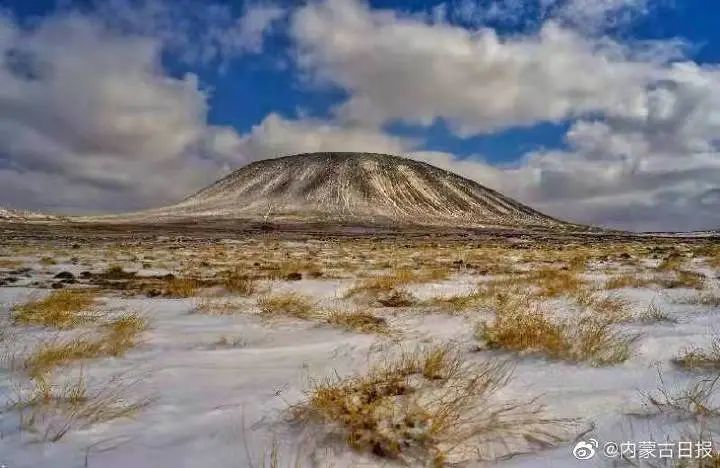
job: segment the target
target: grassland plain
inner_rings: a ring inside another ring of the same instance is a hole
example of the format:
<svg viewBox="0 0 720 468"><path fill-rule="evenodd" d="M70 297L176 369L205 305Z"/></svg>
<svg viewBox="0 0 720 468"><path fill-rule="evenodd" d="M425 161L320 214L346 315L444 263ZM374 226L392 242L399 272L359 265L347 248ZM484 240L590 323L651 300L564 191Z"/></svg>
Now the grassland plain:
<svg viewBox="0 0 720 468"><path fill-rule="evenodd" d="M147 466L148 459L156 466L412 466L495 463L501 466L577 466L571 452L578 435L605 441L682 440L693 435L715 440L720 424L717 396L720 248L715 240L588 234L549 235L541 232L366 232L356 229L340 232L272 226L210 227L35 226L3 225L6 240L0 247L0 307L2 355L0 433L0 462L10 466Z"/></svg>

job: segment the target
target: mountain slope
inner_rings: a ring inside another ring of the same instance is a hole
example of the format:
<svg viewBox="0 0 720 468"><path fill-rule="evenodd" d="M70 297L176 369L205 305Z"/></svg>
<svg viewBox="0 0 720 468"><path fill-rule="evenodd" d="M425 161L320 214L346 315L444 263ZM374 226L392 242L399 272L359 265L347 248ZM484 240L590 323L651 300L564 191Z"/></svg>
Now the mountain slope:
<svg viewBox="0 0 720 468"><path fill-rule="evenodd" d="M525 226L534 225L550 226L564 224L468 179L425 163L390 155L366 153L310 153L254 162L240 169L175 205L148 212L161 217L187 217L210 216L272 220L289 219L312 221L345 221L428 224Z"/></svg>

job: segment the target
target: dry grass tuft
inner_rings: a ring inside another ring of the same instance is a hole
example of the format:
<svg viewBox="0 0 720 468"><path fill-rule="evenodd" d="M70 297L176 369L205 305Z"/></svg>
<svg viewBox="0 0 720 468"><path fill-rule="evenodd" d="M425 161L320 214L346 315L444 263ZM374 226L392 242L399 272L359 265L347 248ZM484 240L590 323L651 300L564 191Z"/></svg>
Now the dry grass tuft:
<svg viewBox="0 0 720 468"><path fill-rule="evenodd" d="M43 299L33 300L21 305L13 307L12 312L14 321L21 324L32 325L38 325L63 329L75 328L93 319L93 317L87 314L88 309L95 303L96 299L95 295L89 292L76 290L63 290L54 292Z"/></svg>
<svg viewBox="0 0 720 468"><path fill-rule="evenodd" d="M694 295L682 298L677 300L677 302L684 304L696 305L714 307L720 307L720 294L716 291L708 291L704 292L699 292Z"/></svg>
<svg viewBox="0 0 720 468"><path fill-rule="evenodd" d="M457 349L442 346L423 348L402 354L373 367L365 374L342 379L338 377L315 382L309 391L306 402L292 408L293 419L300 422L324 422L342 433L351 448L406 463L421 462L432 467L475 459L487 459L493 457L493 446L522 441L526 444L549 445L560 440L548 427L558 422L544 419L541 408L532 400L525 402L499 402L494 399L496 392L506 384L510 375L510 367L504 362L467 363Z"/></svg>
<svg viewBox="0 0 720 468"><path fill-rule="evenodd" d="M136 381L128 380L121 376L115 376L105 382L97 383L90 389L81 370L77 377L65 380L63 384L54 384L44 375L31 379L31 389L17 389L17 396L7 405L7 409L19 411L20 417L20 426L22 430L36 434L41 441L58 442L69 430L84 430L95 424L125 417L131 417L138 411L150 403L149 399L133 397Z"/></svg>
<svg viewBox="0 0 720 468"><path fill-rule="evenodd" d="M675 271L680 270L684 266L685 262L685 258L681 255L675 252L673 252L661 261L656 270L663 271Z"/></svg>
<svg viewBox="0 0 720 468"><path fill-rule="evenodd" d="M167 283L164 290L164 295L168 297L183 298L192 297L196 295L201 285L198 280L190 278L172 278Z"/></svg>
<svg viewBox="0 0 720 468"><path fill-rule="evenodd" d="M540 305L526 297L509 298L499 302L494 323L481 323L477 331L478 338L484 340L489 349L503 349L522 352L539 353L551 358L577 362L588 362L597 366L614 364L623 362L630 357L632 345L637 337L626 335L614 329L615 319L591 314L586 314L576 319L564 321L550 320Z"/></svg>
<svg viewBox="0 0 720 468"><path fill-rule="evenodd" d="M673 359L673 363L686 369L693 370L720 370L720 336L713 336L709 347L705 349L698 347L692 347L684 349L679 356Z"/></svg>
<svg viewBox="0 0 720 468"><path fill-rule="evenodd" d="M615 295L598 293L588 289L584 289L577 292L573 297L577 304L598 314L600 314L607 319L616 323L625 322L631 320L631 313L629 312L630 302L625 298Z"/></svg>
<svg viewBox="0 0 720 468"><path fill-rule="evenodd" d="M67 340L51 340L43 342L24 360L24 367L31 378L39 378L59 366L66 365L74 361L112 356L121 356L136 345L140 333L147 328L147 320L136 314L127 314L116 319L103 326L103 332L100 336L91 338L79 337Z"/></svg>
<svg viewBox="0 0 720 468"><path fill-rule="evenodd" d="M316 318L318 314L314 312L315 304L307 297L297 293L281 293L283 294L270 295L262 297L257 300L257 304L263 315L270 316L280 316L284 315L307 320Z"/></svg>
<svg viewBox="0 0 720 468"><path fill-rule="evenodd" d="M539 295L546 297L559 297L565 295L570 295L575 293L584 287L584 283L577 275L575 271L552 269L543 269L538 271L531 273L529 280L539 288Z"/></svg>
<svg viewBox="0 0 720 468"><path fill-rule="evenodd" d="M250 296L257 291L257 281L249 276L241 274L236 270L227 273L223 279L222 285L228 292L242 296Z"/></svg>
<svg viewBox="0 0 720 468"><path fill-rule="evenodd" d="M660 322L673 323L677 323L677 320L672 317L665 311L661 309L652 301L645 310L638 317L639 320L644 323L655 323Z"/></svg>
<svg viewBox="0 0 720 468"><path fill-rule="evenodd" d="M660 384L656 392L641 393L644 404L648 409L652 409L658 413L673 413L681 417L700 418L715 417L720 416L720 408L714 400L717 393L720 376L707 379L702 379L683 388L675 391L668 388L663 379L662 374L659 373Z"/></svg>
<svg viewBox="0 0 720 468"><path fill-rule="evenodd" d="M677 270L672 278L661 280L660 283L663 287L670 289L677 288L686 288L700 290L706 288L706 277L702 274L695 272L684 270Z"/></svg>
<svg viewBox="0 0 720 468"><path fill-rule="evenodd" d="M487 305L495 295L495 292L490 286L479 287L471 293L463 295L457 295L445 297L438 297L431 300L431 304L437 306L446 311L453 313L461 313L474 307Z"/></svg>
<svg viewBox="0 0 720 468"><path fill-rule="evenodd" d="M610 278L605 282L604 289L611 290L630 288L646 288L655 284L656 283L654 278L648 278L637 273L627 273L625 274L617 275Z"/></svg>
<svg viewBox="0 0 720 468"><path fill-rule="evenodd" d="M123 355L130 349L134 347L138 344L139 335L148 328L148 320L137 313L128 313L112 321L104 326L103 348L106 355L113 356L119 356Z"/></svg>
<svg viewBox="0 0 720 468"><path fill-rule="evenodd" d="M343 328L347 330L368 333L385 334L389 333L389 328L385 319L376 316L366 311L339 311L335 310L328 313L326 320L329 324Z"/></svg>
<svg viewBox="0 0 720 468"><path fill-rule="evenodd" d="M386 294L381 295L377 300L379 304L385 307L389 307L393 308L398 307L407 307L411 306L417 302L413 295L408 292L404 290L394 290Z"/></svg>
<svg viewBox="0 0 720 468"><path fill-rule="evenodd" d="M381 275L363 279L358 282L346 293L345 297L351 297L360 294L365 294L390 293L395 290L410 284L444 280L450 275L450 270L446 268L433 268L424 270L416 271L405 269L398 269L389 274Z"/></svg>
<svg viewBox="0 0 720 468"><path fill-rule="evenodd" d="M194 303L193 312L196 312L211 315L229 315L237 313L247 309L247 306L243 303L236 300L232 300L220 298L200 297L195 300Z"/></svg>

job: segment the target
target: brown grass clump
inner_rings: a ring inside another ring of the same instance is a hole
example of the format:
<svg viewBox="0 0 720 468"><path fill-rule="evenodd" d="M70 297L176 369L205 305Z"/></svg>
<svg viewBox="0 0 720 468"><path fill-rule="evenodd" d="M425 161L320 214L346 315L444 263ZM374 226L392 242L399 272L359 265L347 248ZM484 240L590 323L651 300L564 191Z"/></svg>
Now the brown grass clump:
<svg viewBox="0 0 720 468"><path fill-rule="evenodd" d="M229 315L241 312L247 308L244 304L236 300L231 300L219 298L203 297L195 299L193 312L201 313L211 315Z"/></svg>
<svg viewBox="0 0 720 468"><path fill-rule="evenodd" d="M362 279L346 293L346 297L351 297L358 294L377 293L389 293L404 286L411 284L442 280L448 277L450 270L446 268L434 268L425 270L415 271L404 269L398 269L388 274Z"/></svg>
<svg viewBox="0 0 720 468"><path fill-rule="evenodd" d="M611 321L617 323L629 321L632 317L629 311L630 304L628 300L619 296L606 294L602 294L586 289L577 292L573 297L577 304L599 314Z"/></svg>
<svg viewBox="0 0 720 468"><path fill-rule="evenodd" d="M659 284L665 288L669 289L680 288L685 288L701 290L705 288L706 284L706 277L702 274L695 272L684 270L676 270L672 278L663 278L659 280Z"/></svg>
<svg viewBox="0 0 720 468"><path fill-rule="evenodd" d="M199 281L191 278L172 278L167 283L164 291L164 295L169 297L186 298L195 296L201 285Z"/></svg>
<svg viewBox="0 0 720 468"><path fill-rule="evenodd" d="M409 270L397 270L390 274L377 276L363 279L346 293L346 297L350 297L360 293L377 292L388 292L411 283L414 281L415 275Z"/></svg>
<svg viewBox="0 0 720 468"><path fill-rule="evenodd" d="M312 319L318 315L314 312L315 304L307 297L297 293L281 293L283 294L270 295L262 297L257 300L257 304L263 315L270 316L279 316L284 315L307 320Z"/></svg>
<svg viewBox="0 0 720 468"><path fill-rule="evenodd" d="M431 304L441 308L452 313L460 313L474 307L487 305L492 299L498 291L490 286L482 286L467 294L444 297L438 297L431 300Z"/></svg>
<svg viewBox="0 0 720 468"><path fill-rule="evenodd" d="M147 319L136 313L128 313L104 325L103 349L106 354L110 356L120 356L126 353L130 349L136 346L140 334L147 329L148 323Z"/></svg>
<svg viewBox="0 0 720 468"><path fill-rule="evenodd" d="M374 366L365 374L342 379L338 377L315 382L307 394L307 401L292 408L292 417L299 422L323 422L343 434L350 448L406 463L421 462L436 466L476 459L493 458L495 445L519 443L543 445L556 442L560 439L547 427L556 422L543 418L542 409L532 400L525 402L495 402L495 393L506 384L510 375L508 364L495 362L467 363L456 349L442 346L418 349Z"/></svg>
<svg viewBox="0 0 720 468"><path fill-rule="evenodd" d="M673 363L681 367L691 370L720 370L720 336L713 336L710 343L709 347L705 349L698 347L692 347L684 349L679 356L673 359Z"/></svg>
<svg viewBox="0 0 720 468"><path fill-rule="evenodd" d="M115 376L105 382L96 383L91 389L88 385L81 370L76 378L67 379L61 384L53 383L44 375L31 379L32 389L18 389L16 398L7 404L7 409L19 411L20 417L20 426L22 430L36 434L41 441L57 442L70 430L84 430L95 424L125 417L131 417L138 411L150 403L149 399L137 398L132 390L136 382L126 379L121 376Z"/></svg>
<svg viewBox="0 0 720 468"><path fill-rule="evenodd" d="M29 301L12 309L13 318L16 323L31 325L38 325L63 329L73 328L82 325L94 317L87 315L87 310L95 303L96 297L90 292L75 290L63 290L54 292L43 299Z"/></svg>
<svg viewBox="0 0 720 468"><path fill-rule="evenodd" d="M531 273L529 281L534 284L539 288L539 295L546 297L556 297L573 294L584 287L584 283L577 275L574 271L554 269L544 269Z"/></svg>
<svg viewBox="0 0 720 468"><path fill-rule="evenodd" d="M389 334L389 328L385 319L376 316L366 311L339 311L335 310L328 313L326 320L329 324L343 328L350 331L355 331L364 333Z"/></svg>
<svg viewBox="0 0 720 468"><path fill-rule="evenodd" d="M104 325L102 335L90 338L80 337L67 340L52 340L41 343L25 360L24 367L31 377L36 378L46 374L58 366L66 365L73 361L111 356L121 356L136 345L139 334L147 328L147 321L143 318L136 314L127 314Z"/></svg>
<svg viewBox="0 0 720 468"><path fill-rule="evenodd" d="M526 298L502 300L498 305L495 322L480 324L477 331L478 338L484 340L487 347L491 349L503 349L522 352L539 353L551 358L579 362L588 362L597 366L614 364L623 362L630 357L631 347L637 337L625 335L613 329L615 319L591 314L586 314L572 320L561 321L548 319L545 312L540 305Z"/></svg>
<svg viewBox="0 0 720 468"><path fill-rule="evenodd" d="M627 273L625 274L617 275L610 278L604 283L604 289L612 290L630 288L645 288L655 284L655 279L645 277L637 273Z"/></svg>
<svg viewBox="0 0 720 468"><path fill-rule="evenodd" d="M685 258L681 255L675 252L673 252L662 260L658 266L656 270L663 271L676 271L682 268L685 263Z"/></svg>
<svg viewBox="0 0 720 468"><path fill-rule="evenodd" d="M257 281L249 276L241 274L237 271L233 271L226 274L222 281L222 285L228 292L242 296L249 296L253 294L257 291Z"/></svg>
<svg viewBox="0 0 720 468"><path fill-rule="evenodd" d="M379 304L385 307L408 307L413 305L416 301L412 294L404 290L393 290L386 294L381 295L377 300Z"/></svg>

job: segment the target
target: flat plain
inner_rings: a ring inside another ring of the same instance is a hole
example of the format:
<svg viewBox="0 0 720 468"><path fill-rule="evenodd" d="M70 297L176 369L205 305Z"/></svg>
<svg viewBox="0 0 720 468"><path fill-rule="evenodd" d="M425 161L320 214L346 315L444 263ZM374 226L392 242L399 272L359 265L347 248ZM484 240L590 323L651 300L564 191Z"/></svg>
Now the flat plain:
<svg viewBox="0 0 720 468"><path fill-rule="evenodd" d="M0 372L0 463L13 467L64 466L256 466L578 466L572 452L576 442L592 437L602 442L714 440L720 427L720 405L716 389L720 365L720 332L716 330L720 301L720 245L717 238L503 230L387 229L376 227L203 222L194 224L140 225L64 223L7 223L0 225L0 306L2 361ZM685 460L679 466L716 466L720 457ZM597 457L593 463L611 465L622 461Z"/></svg>

